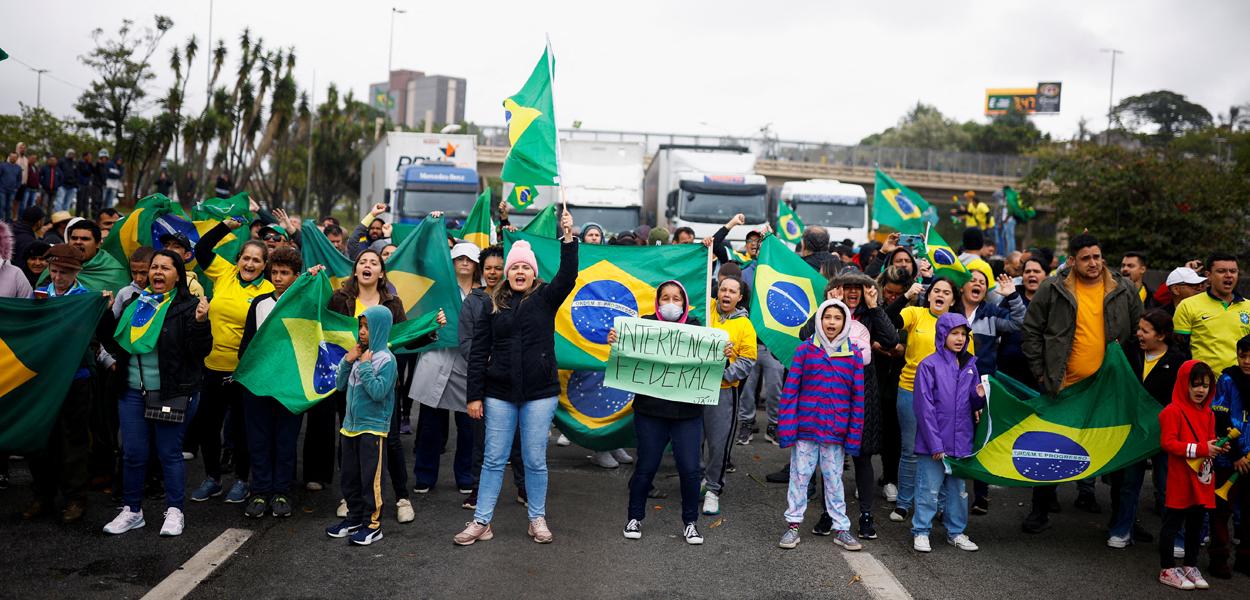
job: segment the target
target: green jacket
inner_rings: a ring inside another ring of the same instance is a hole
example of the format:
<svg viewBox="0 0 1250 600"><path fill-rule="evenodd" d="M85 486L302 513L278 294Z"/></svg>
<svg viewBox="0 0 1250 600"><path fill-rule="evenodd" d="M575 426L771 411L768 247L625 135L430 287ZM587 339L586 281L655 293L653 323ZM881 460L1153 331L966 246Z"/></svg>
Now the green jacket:
<svg viewBox="0 0 1250 600"><path fill-rule="evenodd" d="M1028 308L1023 325L1021 349L1029 364L1031 372L1045 393L1055 394L1061 389L1073 343L1076 326L1075 274L1069 269L1065 269L1041 283ZM1136 326L1144 309L1130 281L1108 270L1104 270L1104 316L1106 341L1127 344L1133 342Z"/></svg>

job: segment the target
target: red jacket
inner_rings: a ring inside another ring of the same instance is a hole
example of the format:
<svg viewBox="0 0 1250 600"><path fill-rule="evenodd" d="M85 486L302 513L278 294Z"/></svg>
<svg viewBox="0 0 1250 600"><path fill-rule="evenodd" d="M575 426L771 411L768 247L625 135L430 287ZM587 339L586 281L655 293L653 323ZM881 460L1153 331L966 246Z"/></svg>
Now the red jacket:
<svg viewBox="0 0 1250 600"><path fill-rule="evenodd" d="M1197 406L1189 399L1189 373L1199 361L1189 360L1184 363L1178 371L1173 389L1172 402L1159 413L1162 450L1168 454L1168 462L1165 506L1169 508L1182 509L1197 505L1211 509L1215 508L1214 476L1211 469L1206 467L1201 475L1188 465L1188 459L1209 457L1207 443L1215 438L1215 415L1210 409L1210 393L1201 406Z"/></svg>

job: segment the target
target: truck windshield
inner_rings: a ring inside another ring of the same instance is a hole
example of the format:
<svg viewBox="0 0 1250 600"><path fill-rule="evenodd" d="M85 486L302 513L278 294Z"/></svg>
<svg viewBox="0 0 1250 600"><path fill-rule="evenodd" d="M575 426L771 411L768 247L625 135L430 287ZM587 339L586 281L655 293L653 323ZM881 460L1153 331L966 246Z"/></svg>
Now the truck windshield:
<svg viewBox="0 0 1250 600"><path fill-rule="evenodd" d="M433 211L443 211L449 218L465 218L476 202L477 194L472 192L460 191L456 192L424 190L403 190L400 196L398 210L401 217L412 218L420 218Z"/></svg>
<svg viewBox="0 0 1250 600"><path fill-rule="evenodd" d="M628 230L632 231L639 226L639 207L616 208L596 207L582 207L570 206L569 210L575 223L580 226L586 223L595 223L601 226L609 235Z"/></svg>
<svg viewBox="0 0 1250 600"><path fill-rule="evenodd" d="M729 195L683 191L678 217L683 220L700 223L716 223L723 224L736 214L743 213L747 224L759 224L766 221L766 199L764 194L752 195Z"/></svg>
<svg viewBox="0 0 1250 600"><path fill-rule="evenodd" d="M810 202L798 201L794 209L805 225L818 225L828 227L858 228L866 226L866 208L863 204L855 205L836 204L824 202Z"/></svg>

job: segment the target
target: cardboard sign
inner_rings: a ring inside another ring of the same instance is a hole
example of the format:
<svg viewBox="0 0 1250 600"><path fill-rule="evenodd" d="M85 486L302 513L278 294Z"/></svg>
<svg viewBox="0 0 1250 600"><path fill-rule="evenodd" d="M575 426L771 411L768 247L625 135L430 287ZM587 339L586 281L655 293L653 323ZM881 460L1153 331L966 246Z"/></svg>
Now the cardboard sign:
<svg viewBox="0 0 1250 600"><path fill-rule="evenodd" d="M714 406L719 400L720 384L725 368L724 348L729 338L724 331L712 328L618 316L614 322L618 340L611 348L605 371L605 386L672 401Z"/></svg>

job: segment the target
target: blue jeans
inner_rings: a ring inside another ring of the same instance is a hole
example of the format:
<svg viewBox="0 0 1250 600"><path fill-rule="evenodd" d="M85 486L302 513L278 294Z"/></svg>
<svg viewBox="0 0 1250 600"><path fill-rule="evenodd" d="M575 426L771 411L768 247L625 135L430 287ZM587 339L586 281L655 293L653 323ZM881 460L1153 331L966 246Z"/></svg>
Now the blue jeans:
<svg viewBox="0 0 1250 600"><path fill-rule="evenodd" d="M474 436L472 430L472 420L466 412L453 411L435 408L420 404L416 436L414 444L414 474L416 487L432 488L437 483L440 459L449 437L449 416L453 417L456 427L456 445L453 463L453 472L457 486L462 489L474 489L477 485L472 472Z"/></svg>
<svg viewBox="0 0 1250 600"><path fill-rule="evenodd" d="M1115 508L1108 536L1122 538L1131 538L1134 524L1138 510L1140 494L1145 472L1145 461L1130 465L1119 471L1111 474L1112 486L1112 496Z"/></svg>
<svg viewBox="0 0 1250 600"><path fill-rule="evenodd" d="M192 396L183 423L172 423L147 420L144 416L145 404L141 390L127 389L119 401L118 407L121 441L123 448L123 503L133 511L141 510L148 458L155 445L155 455L161 464L167 507L183 509L186 484L186 469L182 454L183 437L198 405L198 393Z"/></svg>
<svg viewBox="0 0 1250 600"><path fill-rule="evenodd" d="M14 221L13 206L14 201L17 195L17 190L0 190L0 217L7 221ZM20 257L12 257L16 259Z"/></svg>
<svg viewBox="0 0 1250 600"><path fill-rule="evenodd" d="M54 203L56 211L68 211L75 208L75 202L77 191L77 187L62 187L57 189Z"/></svg>
<svg viewBox="0 0 1250 600"><path fill-rule="evenodd" d="M18 213L35 204L38 199L38 189L33 187L29 187L22 189L19 193L20 205Z"/></svg>
<svg viewBox="0 0 1250 600"><path fill-rule="evenodd" d="M896 404L901 434L901 452L898 477L898 490L896 507L902 509L911 509L917 486L917 457L913 454L916 436L917 424L913 403L913 392L899 388Z"/></svg>
<svg viewBox="0 0 1250 600"><path fill-rule="evenodd" d="M1015 232L1017 223L1013 217L1005 220L1001 227L1002 233L1003 243L998 246L1000 254L1004 256L1008 255L1016 250L1016 239Z"/></svg>
<svg viewBox="0 0 1250 600"><path fill-rule="evenodd" d="M912 536L929 536L933 519L942 504L944 526L949 540L963 533L967 526L968 514L968 501L966 489L966 480L946 474L943 461L934 459L929 455L920 456L912 455L916 459L915 508L912 523Z"/></svg>
<svg viewBox="0 0 1250 600"><path fill-rule="evenodd" d="M555 396L518 403L487 397L484 402L486 426L483 466L480 478L478 504L474 517L479 523L490 523L502 487L504 467L508 461L514 436L519 426L522 458L525 468L525 487L527 494L529 520L545 516L545 502L548 483L546 456L549 432L558 402Z"/></svg>
<svg viewBox="0 0 1250 600"><path fill-rule="evenodd" d="M702 418L670 419L634 414L634 425L637 441L637 456L634 472L629 481L628 518L641 521L645 518L647 500L666 447L671 443L674 459L678 472L680 485L683 523L696 523L699 512L699 492L701 473L699 464L703 427Z"/></svg>
<svg viewBox="0 0 1250 600"><path fill-rule="evenodd" d="M103 202L105 208L111 208L115 206L118 194L118 189L106 187L103 193Z"/></svg>

